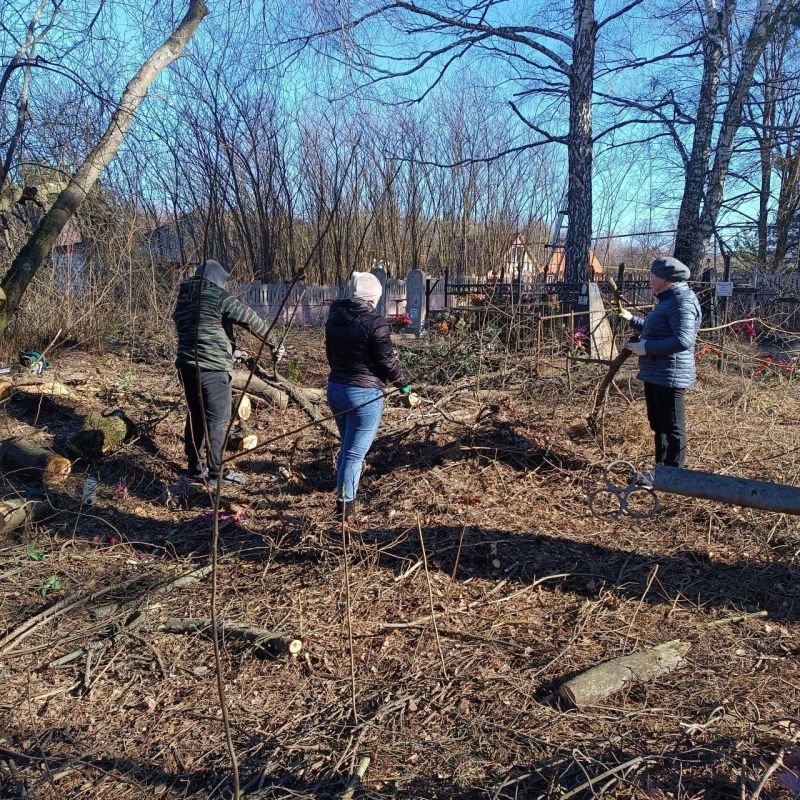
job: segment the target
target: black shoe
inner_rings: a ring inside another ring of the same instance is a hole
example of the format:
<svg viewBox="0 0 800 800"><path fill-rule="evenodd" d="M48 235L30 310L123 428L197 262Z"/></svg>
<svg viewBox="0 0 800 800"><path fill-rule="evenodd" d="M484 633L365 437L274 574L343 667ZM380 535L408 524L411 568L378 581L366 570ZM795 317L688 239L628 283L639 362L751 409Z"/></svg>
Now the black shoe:
<svg viewBox="0 0 800 800"><path fill-rule="evenodd" d="M336 511L337 519L341 519L344 514L344 519L350 519L355 515L356 509L356 501L348 501L336 500Z"/></svg>

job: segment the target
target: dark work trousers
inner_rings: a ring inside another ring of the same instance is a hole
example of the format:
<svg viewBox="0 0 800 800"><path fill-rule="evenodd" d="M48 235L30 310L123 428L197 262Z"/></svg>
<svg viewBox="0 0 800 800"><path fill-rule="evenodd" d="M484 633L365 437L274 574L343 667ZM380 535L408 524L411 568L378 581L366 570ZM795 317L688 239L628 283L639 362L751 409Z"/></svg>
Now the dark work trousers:
<svg viewBox="0 0 800 800"><path fill-rule="evenodd" d="M686 446L685 401L685 389L671 388L645 382L645 394L649 424L655 435L655 463L682 468L685 462Z"/></svg>
<svg viewBox="0 0 800 800"><path fill-rule="evenodd" d="M199 371L199 381L196 367L181 366L179 371L185 394L188 407L184 436L184 442L189 472L196 474L201 472L203 461L203 448L206 424L208 428L208 441L205 450L205 462L208 468L208 480L216 479L221 468L222 454L225 433L231 417L232 405L231 376L227 371Z"/></svg>

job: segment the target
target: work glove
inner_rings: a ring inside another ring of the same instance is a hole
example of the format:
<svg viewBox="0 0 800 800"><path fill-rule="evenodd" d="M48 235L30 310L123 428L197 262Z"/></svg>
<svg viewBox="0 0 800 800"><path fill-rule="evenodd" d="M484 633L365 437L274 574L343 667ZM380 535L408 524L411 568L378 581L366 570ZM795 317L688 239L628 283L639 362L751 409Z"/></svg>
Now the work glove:
<svg viewBox="0 0 800 800"><path fill-rule="evenodd" d="M282 344L277 347L272 349L272 354L273 360L276 365L283 359L286 353L286 348Z"/></svg>
<svg viewBox="0 0 800 800"><path fill-rule="evenodd" d="M244 350L236 349L233 354L234 362L246 363L250 357L248 353Z"/></svg>
<svg viewBox="0 0 800 800"><path fill-rule="evenodd" d="M629 350L635 355L640 356L646 356L646 348L645 350L646 340L641 338L639 341L630 341L624 346Z"/></svg>
<svg viewBox="0 0 800 800"><path fill-rule="evenodd" d="M633 314L629 311L623 307L620 307L617 312L617 317L621 320L626 322L630 322L633 318Z"/></svg>

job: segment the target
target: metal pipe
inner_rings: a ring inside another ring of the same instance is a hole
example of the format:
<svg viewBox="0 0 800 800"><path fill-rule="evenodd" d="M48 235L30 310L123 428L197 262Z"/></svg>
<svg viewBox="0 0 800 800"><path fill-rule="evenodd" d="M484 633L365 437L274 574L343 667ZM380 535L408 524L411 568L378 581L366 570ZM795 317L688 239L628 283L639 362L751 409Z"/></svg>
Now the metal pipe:
<svg viewBox="0 0 800 800"><path fill-rule="evenodd" d="M716 501L729 504L762 509L787 514L800 515L800 487L734 477L699 471L694 471L661 465L657 465L654 473L653 488L657 491Z"/></svg>

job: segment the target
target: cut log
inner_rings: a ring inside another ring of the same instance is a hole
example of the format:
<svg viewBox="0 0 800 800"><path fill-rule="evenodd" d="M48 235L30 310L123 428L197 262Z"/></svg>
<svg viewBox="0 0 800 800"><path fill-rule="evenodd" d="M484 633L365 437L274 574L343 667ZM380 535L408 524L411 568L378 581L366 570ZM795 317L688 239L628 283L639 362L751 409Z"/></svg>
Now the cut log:
<svg viewBox="0 0 800 800"><path fill-rule="evenodd" d="M258 649L265 650L271 653L288 653L295 656L301 652L303 647L302 640L285 636L284 634L259 628L224 622L218 625L218 633L221 637L248 642ZM211 619L205 618L169 618L161 629L168 633L179 634L190 634L195 633L210 637L212 633Z"/></svg>
<svg viewBox="0 0 800 800"><path fill-rule="evenodd" d="M6 400L9 396L10 397L14 389L14 385L12 381L8 379L4 378L0 380L0 401Z"/></svg>
<svg viewBox="0 0 800 800"><path fill-rule="evenodd" d="M36 477L46 485L57 485L64 481L71 473L71 464L69 460L22 438L12 438L4 441L0 447L0 467L3 471Z"/></svg>
<svg viewBox="0 0 800 800"><path fill-rule="evenodd" d="M238 392L233 399L233 407L239 420L245 421L249 420L252 414L252 404L250 398L247 394L241 395Z"/></svg>
<svg viewBox="0 0 800 800"><path fill-rule="evenodd" d="M73 436L67 445L69 452L78 457L86 459L97 459L108 453L124 441L133 433L135 426L121 411L116 411L111 414L105 415L98 412L92 412L85 417L81 430Z"/></svg>
<svg viewBox="0 0 800 800"><path fill-rule="evenodd" d="M690 644L680 640L675 640L602 663L571 679L563 684L558 691L560 697L573 707L580 709L597 704L616 692L631 684L643 683L670 672L684 663Z"/></svg>
<svg viewBox="0 0 800 800"><path fill-rule="evenodd" d="M60 397L70 397L74 396L74 392L68 387L61 382L51 379L37 379L29 377L25 377L15 382L14 387L16 391L35 396Z"/></svg>
<svg viewBox="0 0 800 800"><path fill-rule="evenodd" d="M254 449L258 444L258 437L255 431L245 423L241 421L233 430L229 438L228 445L229 450L233 452L242 452Z"/></svg>
<svg viewBox="0 0 800 800"><path fill-rule="evenodd" d="M10 498L0 502L0 535L10 532L42 517L48 507L46 503L18 498Z"/></svg>
<svg viewBox="0 0 800 800"><path fill-rule="evenodd" d="M288 406L289 398L288 394L267 383L257 376L252 376L248 384L248 379L249 373L242 370L234 370L232 377L232 387L237 390L242 391L247 384L247 391L252 394L257 395L268 401L281 410L285 410Z"/></svg>

